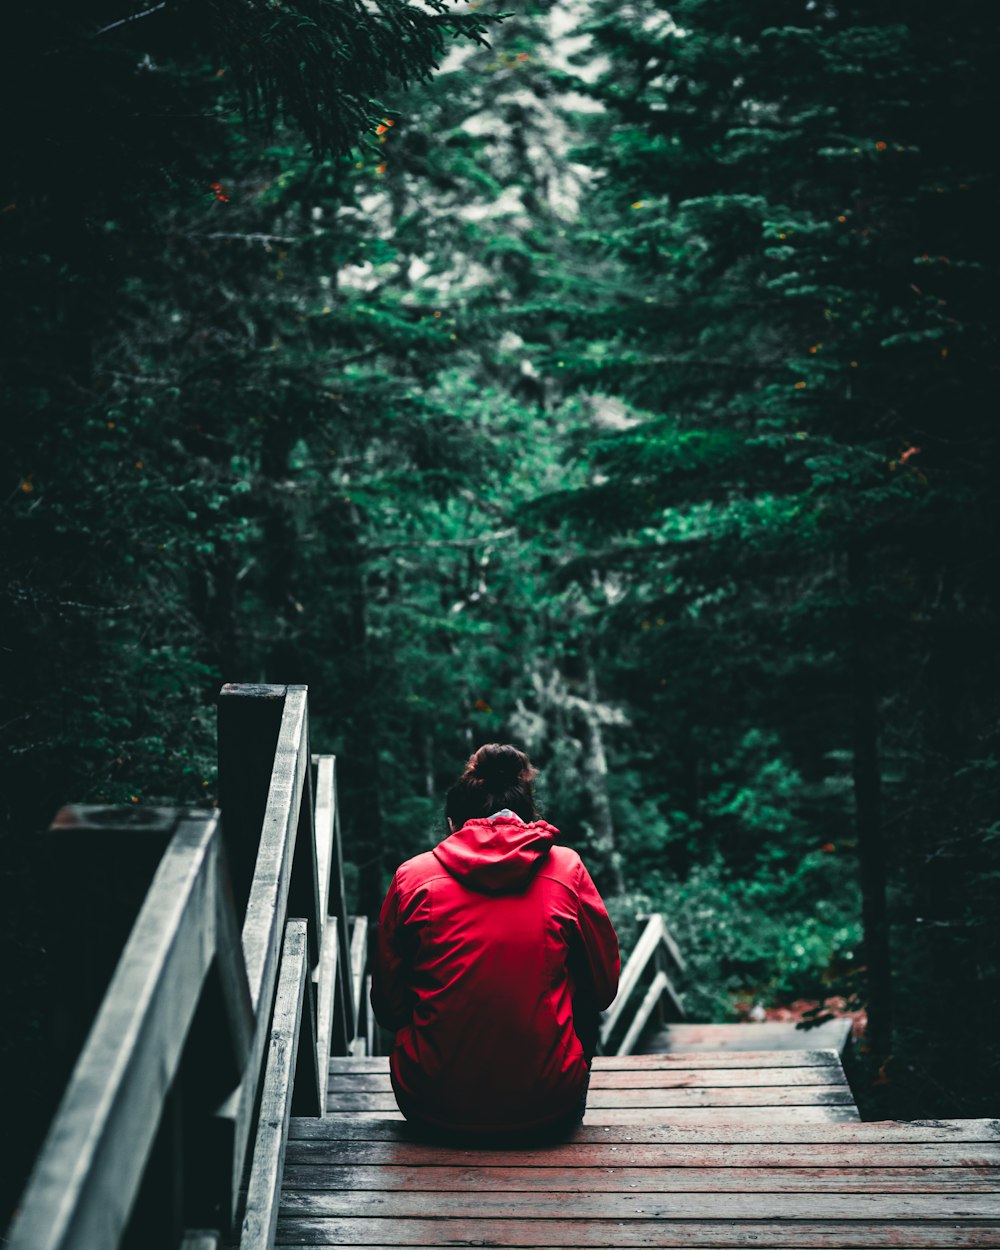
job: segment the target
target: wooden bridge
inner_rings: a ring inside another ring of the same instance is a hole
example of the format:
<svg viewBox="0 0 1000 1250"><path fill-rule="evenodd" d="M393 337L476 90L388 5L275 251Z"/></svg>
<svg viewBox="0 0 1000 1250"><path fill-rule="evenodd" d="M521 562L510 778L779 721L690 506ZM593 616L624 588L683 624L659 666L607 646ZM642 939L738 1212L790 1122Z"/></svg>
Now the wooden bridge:
<svg viewBox="0 0 1000 1250"><path fill-rule="evenodd" d="M334 759L310 752L305 688L229 686L221 694L219 719L221 816L168 810L64 808L44 840L52 863L72 866L76 897L104 899L101 916L71 932L66 1000L94 1020L7 1239L8 1250L259 1249L272 1246L432 1247L859 1247L1000 1247L1000 1125L994 1120L861 1123L841 1063L846 1029L836 1022L803 1035L783 1026L666 1024L684 1013L672 979L684 962L661 916L648 917L602 1029L585 1122L565 1143L492 1146L422 1141L397 1112L367 1006L367 921L345 915ZM125 858L150 867L134 916L115 916L115 900L97 888ZM116 924L126 935L105 989L101 955Z"/></svg>

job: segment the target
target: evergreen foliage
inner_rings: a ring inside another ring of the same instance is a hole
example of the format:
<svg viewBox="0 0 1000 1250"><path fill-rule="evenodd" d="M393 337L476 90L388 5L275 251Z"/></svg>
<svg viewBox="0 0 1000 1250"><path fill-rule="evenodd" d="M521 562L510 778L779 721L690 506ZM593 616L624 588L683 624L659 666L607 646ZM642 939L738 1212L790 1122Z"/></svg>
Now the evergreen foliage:
<svg viewBox="0 0 1000 1250"><path fill-rule="evenodd" d="M63 801L213 802L214 694L221 680L308 681L316 741L340 756L342 809L358 908L374 911L394 864L441 837L441 793L479 742L515 738L542 766L544 812L586 856L628 942L637 909L663 908L693 967L686 992L695 1015L732 1018L738 1001L846 998L871 1007L874 1068L861 1092L877 1115L983 1115L1000 1052L975 1026L975 1002L997 993L997 592L991 555L997 541L995 166L979 136L997 72L997 35L985 4L962 0L944 8L790 0L629 0L537 0L507 20L443 3L156 4L131 14L94 3L19 7L24 43L7 46L2 88L23 124L11 135L2 200L5 507L0 518L5 860L10 967L7 1071L46 1045L38 1031L52 980L26 845ZM54 1094L39 1074L15 1094L37 1124Z"/></svg>

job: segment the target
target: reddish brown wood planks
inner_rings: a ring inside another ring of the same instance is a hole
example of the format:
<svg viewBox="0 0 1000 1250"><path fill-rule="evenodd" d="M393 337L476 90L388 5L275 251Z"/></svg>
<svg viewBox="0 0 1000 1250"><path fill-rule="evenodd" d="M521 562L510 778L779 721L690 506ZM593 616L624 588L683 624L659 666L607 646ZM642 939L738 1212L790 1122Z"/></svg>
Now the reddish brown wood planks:
<svg viewBox="0 0 1000 1250"><path fill-rule="evenodd" d="M831 1048L842 1054L850 1038L852 1023L849 1019L836 1019L811 1029L798 1029L794 1023L771 1022L726 1024L678 1023L646 1038L641 1048L646 1052L657 1053L744 1050L795 1050L805 1046Z"/></svg>
<svg viewBox="0 0 1000 1250"><path fill-rule="evenodd" d="M658 1070L738 1067L792 1067L840 1065L840 1058L835 1048L820 1049L792 1049L780 1051L735 1051L647 1054L624 1056L596 1056L593 1062L593 1072L620 1070ZM387 1056L336 1056L330 1060L330 1074L349 1072L388 1072L389 1061Z"/></svg>
<svg viewBox="0 0 1000 1250"><path fill-rule="evenodd" d="M839 1105L853 1106L853 1098L848 1086L824 1086L687 1088L683 1087L632 1089L592 1089L588 1097L588 1112L603 1109L641 1109L689 1107L721 1107ZM327 1096L327 1108L331 1111L395 1111L397 1107L393 1093L342 1092L335 1088Z"/></svg>
<svg viewBox="0 0 1000 1250"><path fill-rule="evenodd" d="M974 1143L995 1144L1000 1142L1000 1121L987 1119L964 1120L939 1120L860 1122L837 1124L801 1124L786 1120L777 1123L749 1124L727 1121L716 1127L656 1125L632 1125L601 1128L585 1124L573 1132L570 1143L708 1145L716 1143L862 1143L872 1145L882 1143ZM372 1119L356 1121L292 1117L289 1127L289 1139L358 1141L418 1142L419 1134L406 1123Z"/></svg>
<svg viewBox="0 0 1000 1250"><path fill-rule="evenodd" d="M560 1192L444 1192L320 1191L289 1189L282 1195L280 1216L411 1218L519 1220L562 1220L570 1207L574 1219L597 1221L659 1220L764 1221L853 1221L1000 1220L1000 1193L887 1194L801 1193L717 1193L710 1195L686 1192L664 1194L623 1192L566 1195Z"/></svg>
<svg viewBox="0 0 1000 1250"><path fill-rule="evenodd" d="M994 1250L1000 1243L1000 1228L995 1221L962 1223L950 1220L900 1224L892 1221L731 1222L638 1220L609 1227L606 1223L574 1219L553 1220L481 1219L444 1222L440 1219L392 1220L365 1218L293 1218L278 1221L277 1246L351 1247L355 1250L411 1246L434 1250L447 1246L566 1247L587 1250L591 1247L624 1247L701 1248L708 1250L804 1250L881 1250L890 1246L895 1250Z"/></svg>
<svg viewBox="0 0 1000 1250"><path fill-rule="evenodd" d="M425 1165L375 1166L311 1164L289 1165L286 1158L285 1183L289 1190L370 1190L402 1192L427 1191L521 1193L532 1191L569 1193L634 1192L663 1194L685 1192L715 1193L738 1192L809 1193L1000 1193L1000 1167L885 1167L725 1166L586 1166L539 1167L530 1165L466 1166Z"/></svg>
<svg viewBox="0 0 1000 1250"><path fill-rule="evenodd" d="M496 1148L449 1146L416 1141L350 1141L301 1139L288 1142L285 1161L291 1166L302 1164L363 1167L386 1164L395 1166L526 1167L543 1173L549 1169L644 1168L761 1168L776 1169L792 1167L832 1168L878 1168L885 1176L899 1168L1000 1168L1000 1144L901 1142L888 1151L874 1143L762 1143L758 1142L681 1144L605 1144L576 1141L534 1149L504 1150Z"/></svg>
<svg viewBox="0 0 1000 1250"><path fill-rule="evenodd" d="M592 1073L590 1091L612 1089L642 1089L699 1088L804 1085L846 1085L846 1077L838 1063L819 1066L758 1068L750 1067L730 1067L691 1069L676 1067L668 1070L640 1068L621 1070L598 1069ZM388 1093L392 1090L388 1072L339 1072L332 1075L331 1093Z"/></svg>

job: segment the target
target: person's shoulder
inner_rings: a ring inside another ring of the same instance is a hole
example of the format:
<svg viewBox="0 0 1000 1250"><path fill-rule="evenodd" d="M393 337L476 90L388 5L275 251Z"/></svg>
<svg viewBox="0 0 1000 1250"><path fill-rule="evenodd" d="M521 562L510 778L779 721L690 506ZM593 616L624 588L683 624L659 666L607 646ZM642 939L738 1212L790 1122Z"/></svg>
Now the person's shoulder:
<svg viewBox="0 0 1000 1250"><path fill-rule="evenodd" d="M433 850L428 850L410 858L402 863L397 870L395 876L397 888L402 892L407 892L419 887L435 877L448 875L446 870L434 854Z"/></svg>
<svg viewBox="0 0 1000 1250"><path fill-rule="evenodd" d="M578 853L570 847L562 844L553 844L547 857L544 870L545 875L556 879L567 885L574 886L578 880L582 867L582 861Z"/></svg>

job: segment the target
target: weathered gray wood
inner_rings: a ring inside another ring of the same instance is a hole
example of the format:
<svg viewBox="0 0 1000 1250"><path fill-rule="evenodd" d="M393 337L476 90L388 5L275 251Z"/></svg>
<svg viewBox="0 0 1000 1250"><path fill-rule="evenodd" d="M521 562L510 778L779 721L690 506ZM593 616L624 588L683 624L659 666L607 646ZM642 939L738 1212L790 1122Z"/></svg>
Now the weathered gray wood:
<svg viewBox="0 0 1000 1250"><path fill-rule="evenodd" d="M313 974L317 1005L317 1056L319 1064L319 1104L324 1107L330 1072L330 1058L335 1000L338 977L338 943L335 917L328 917L325 925L320 964Z"/></svg>
<svg viewBox="0 0 1000 1250"><path fill-rule="evenodd" d="M828 1124L860 1120L858 1109L852 1105L834 1105L794 1106L775 1106L634 1108L628 1109L588 1109L585 1122L592 1127L633 1126L638 1130L653 1126L682 1125L708 1128L728 1124L734 1125L767 1122L817 1123ZM327 1120L347 1120L402 1121L404 1117L399 1112L384 1110L328 1110Z"/></svg>
<svg viewBox="0 0 1000 1250"><path fill-rule="evenodd" d="M425 1250L443 1250L460 1246L568 1247L577 1250L608 1246L682 1248L701 1247L707 1250L745 1250L749 1245L764 1250L877 1250L890 1247L894 1250L996 1250L999 1229L994 1221L960 1223L950 1220L935 1222L794 1221L786 1223L771 1221L734 1222L709 1220L669 1221L642 1219L619 1222L611 1233L607 1224L569 1218L560 1221L473 1219L443 1222L436 1219L389 1220L370 1218L280 1218L277 1241L281 1246L307 1245L319 1250L345 1245L357 1250L390 1250L395 1247L418 1246Z"/></svg>
<svg viewBox="0 0 1000 1250"><path fill-rule="evenodd" d="M182 819L159 865L52 1126L10 1232L9 1246L17 1250L96 1250L117 1245L138 1189L163 1103L178 1066L187 1031L216 948L221 841L215 816L192 816Z"/></svg>
<svg viewBox="0 0 1000 1250"><path fill-rule="evenodd" d="M252 883L243 930L243 948L254 1009L260 1014L263 1004L270 1006L275 980L305 775L308 764L307 743L306 696L304 688L289 688L285 700Z"/></svg>
<svg viewBox="0 0 1000 1250"><path fill-rule="evenodd" d="M619 1167L516 1166L351 1166L290 1164L287 1157L283 1180L288 1191L309 1190L404 1192L428 1191L521 1193L531 1191L571 1193L627 1192L656 1193L696 1192L712 1194L730 1192L817 1193L1000 1193L1000 1169L961 1167L871 1167L745 1166Z"/></svg>
<svg viewBox="0 0 1000 1250"><path fill-rule="evenodd" d="M625 1009L662 937L663 919L658 913L648 917L645 927L621 972L618 989L615 999L604 1014L600 1030L600 1042L604 1046Z"/></svg>
<svg viewBox="0 0 1000 1250"><path fill-rule="evenodd" d="M522 1166L536 1170L542 1177L549 1169L714 1168L748 1169L756 1167L779 1171L789 1167L879 1169L890 1185L897 1169L938 1167L963 1170L1000 1168L1000 1143L974 1143L878 1142L812 1143L710 1142L675 1144L568 1142L539 1147L499 1148L452 1146L420 1141L345 1141L290 1139L286 1151L286 1166L313 1165L348 1168L380 1165L477 1168Z"/></svg>
<svg viewBox="0 0 1000 1250"><path fill-rule="evenodd" d="M304 687L287 688L274 758L255 869L242 932L242 943L252 1001L258 1021L253 1050L241 1086L220 1110L220 1118L232 1125L232 1168L233 1184L230 1218L235 1217L239 1179L242 1175L253 1126L253 1113L261 1080L263 1054L267 1033L261 1021L270 1013L276 983L280 946L283 936L289 885L305 775L310 762L307 748L306 693Z"/></svg>
<svg viewBox="0 0 1000 1250"><path fill-rule="evenodd" d="M677 969L682 973L687 970L682 954L661 913L660 918L662 923L661 940L665 952ZM637 922L647 922L655 913L639 913L636 917Z"/></svg>
<svg viewBox="0 0 1000 1250"><path fill-rule="evenodd" d="M356 1022L349 982L348 972L351 967L347 901L343 873L343 851L339 810L336 758L331 756L332 762L333 845L328 904L328 912L337 918L338 964L340 971L339 989L335 1004L333 1046L335 1053L342 1055L348 1054L351 1039L356 1035Z"/></svg>
<svg viewBox="0 0 1000 1250"><path fill-rule="evenodd" d="M261 1104L240 1240L240 1250L269 1250L273 1244L281 1189L284 1147L290 1114L296 1061L301 1027L303 1000L307 982L307 927L305 919L291 919L286 926L267 1059L261 1094Z"/></svg>
<svg viewBox="0 0 1000 1250"><path fill-rule="evenodd" d="M790 1049L833 1049L842 1054L850 1039L852 1023L849 1019L837 1019L810 1030L801 1030L790 1024L772 1022L727 1024L671 1024L665 1031L643 1039L642 1048L646 1053L692 1053L743 1050L753 1051Z"/></svg>
<svg viewBox="0 0 1000 1250"><path fill-rule="evenodd" d="M313 812L312 770L309 760L308 716L306 715L303 742L300 748L306 755L306 761L302 769L302 788L298 810L298 820L287 900L287 914L308 920L308 955L310 970L314 971L319 965L322 928L326 913L325 901L321 901ZM288 690L295 691L300 688L292 686Z"/></svg>
<svg viewBox="0 0 1000 1250"><path fill-rule="evenodd" d="M314 755L313 760L315 767L315 788L314 833L316 849L317 879L320 900L321 944L325 940L327 927L329 923L329 904L334 857L334 823L335 819L334 758L329 755Z"/></svg>
<svg viewBox="0 0 1000 1250"><path fill-rule="evenodd" d="M617 1050L619 1055L629 1055L664 993L668 991L673 992L668 978L665 972L661 970L656 973Z"/></svg>
<svg viewBox="0 0 1000 1250"><path fill-rule="evenodd" d="M587 1112L586 1121L593 1126L607 1127L633 1124L640 1128L646 1124L657 1125L683 1124L710 1127L715 1124L733 1123L737 1125L766 1122L836 1123L844 1121L860 1121L860 1115L854 1104L790 1105L781 1103L776 1105L704 1106L617 1109L613 1108L594 1108Z"/></svg>
<svg viewBox="0 0 1000 1250"><path fill-rule="evenodd" d="M812 1106L854 1106L850 1089L845 1086L748 1087L695 1088L677 1087L662 1089L591 1089L587 1103L588 1113L603 1109L638 1109L701 1107L730 1108ZM397 1107L392 1092L345 1092L335 1086L328 1094L327 1107L329 1111L395 1111Z"/></svg>
<svg viewBox="0 0 1000 1250"><path fill-rule="evenodd" d="M595 1056L592 1069L595 1074L612 1071L647 1071L736 1069L799 1068L819 1066L842 1070L839 1056L834 1049L809 1051L774 1051L700 1052L686 1053ZM330 1062L331 1074L355 1072L389 1072L389 1059L385 1056L333 1056Z"/></svg>
<svg viewBox="0 0 1000 1250"><path fill-rule="evenodd" d="M364 980L363 993L365 1028L366 1049L369 1054L374 1054L377 1046L377 1040L379 1035L373 1013L370 1009L370 1005L372 989L372 975L367 975Z"/></svg>
<svg viewBox="0 0 1000 1250"><path fill-rule="evenodd" d="M646 1089L739 1087L767 1087L829 1085L847 1085L846 1077L841 1067L829 1065L821 1067L791 1068L741 1068L653 1070L594 1070L591 1075L590 1090L619 1089ZM391 1084L388 1072L338 1072L335 1077L338 1092L390 1092Z"/></svg>
<svg viewBox="0 0 1000 1250"><path fill-rule="evenodd" d="M1000 1143L1000 1121L991 1119L929 1119L909 1121L886 1121L831 1124L797 1124L788 1120L773 1124L745 1124L726 1122L717 1126L685 1127L642 1125L600 1128L585 1124L574 1131L570 1139L572 1143L591 1143L603 1146L616 1144L689 1145L695 1146L714 1143L843 1145L858 1143L873 1145L883 1143L904 1144L923 1143L948 1145ZM367 1141L412 1143L420 1140L418 1133L408 1125L374 1120L353 1122L293 1118L289 1126L289 1140Z"/></svg>
<svg viewBox="0 0 1000 1250"><path fill-rule="evenodd" d="M356 1036L360 1036L360 1032L363 1022L364 992L365 986L364 978L367 959L368 929L368 918L361 916L353 918L351 949L351 980Z"/></svg>
<svg viewBox="0 0 1000 1250"><path fill-rule="evenodd" d="M815 1193L716 1193L708 1210L703 1193L669 1193L620 1193L572 1194L572 1218L591 1221L619 1221L633 1219L672 1221L710 1219L714 1221L906 1221L947 1220L1000 1221L1000 1194L962 1193L923 1194ZM503 1193L328 1191L294 1190L282 1194L280 1216L416 1219L429 1217L456 1219L488 1219L508 1223L524 1220L563 1220L568 1212L566 1196L557 1192L512 1192Z"/></svg>

